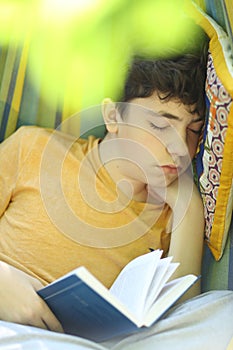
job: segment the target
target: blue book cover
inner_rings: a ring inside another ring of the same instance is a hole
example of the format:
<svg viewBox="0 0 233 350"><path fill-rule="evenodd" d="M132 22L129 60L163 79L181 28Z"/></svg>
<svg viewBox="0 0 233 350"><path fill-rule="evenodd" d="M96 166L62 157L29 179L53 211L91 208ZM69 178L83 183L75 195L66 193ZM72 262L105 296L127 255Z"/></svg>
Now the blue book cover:
<svg viewBox="0 0 233 350"><path fill-rule="evenodd" d="M168 279L178 265L175 263L171 263L170 258L160 259L160 253L153 252L137 258L130 262L120 273L113 285L115 287L109 290L84 267L80 267L72 271L66 275L38 291L38 293L45 301L61 323L65 332L69 334L75 335L92 340L96 342L102 342L118 336L123 336L138 331L155 323L184 293L188 289L193 285L198 278L197 276L189 275L170 281ZM144 306L139 314L139 299L141 299L140 303ZM157 263L152 263L154 258L158 260ZM146 272L151 268L150 274L144 273Z"/></svg>
<svg viewBox="0 0 233 350"><path fill-rule="evenodd" d="M57 281L38 291L38 293L45 301L61 323L66 333L83 337L97 342L101 342L119 335L127 334L138 330L138 327L126 316L108 301L75 274L72 274L64 279Z"/></svg>

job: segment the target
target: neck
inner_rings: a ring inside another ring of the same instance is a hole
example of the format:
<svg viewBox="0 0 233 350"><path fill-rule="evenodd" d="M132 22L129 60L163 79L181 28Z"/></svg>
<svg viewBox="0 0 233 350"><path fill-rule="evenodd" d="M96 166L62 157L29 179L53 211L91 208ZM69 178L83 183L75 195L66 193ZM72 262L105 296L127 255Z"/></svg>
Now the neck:
<svg viewBox="0 0 233 350"><path fill-rule="evenodd" d="M131 200L150 203L156 205L161 205L161 199L150 196L150 192L148 195L148 186L143 172L138 166L131 162L121 157L117 150L110 147L112 143L105 142L105 138L99 145L99 153L101 161L107 171L115 183L120 191Z"/></svg>

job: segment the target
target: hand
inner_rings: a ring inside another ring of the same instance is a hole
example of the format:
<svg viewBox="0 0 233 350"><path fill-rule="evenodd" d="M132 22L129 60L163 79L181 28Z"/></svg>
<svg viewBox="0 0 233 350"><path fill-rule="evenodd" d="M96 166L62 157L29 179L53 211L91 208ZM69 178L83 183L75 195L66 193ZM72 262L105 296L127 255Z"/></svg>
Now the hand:
<svg viewBox="0 0 233 350"><path fill-rule="evenodd" d="M193 182L193 177L191 171L187 171L182 174L166 188L154 189L151 192L154 197L160 198L160 202L167 203L171 208L173 213L168 231L171 231L171 240L168 255L173 257L173 262L178 262L181 264L172 276L172 279L180 277L190 273L197 275L200 275L201 271L201 267L203 243L204 224L203 206L201 198L197 188ZM200 293L200 283L195 283L193 287L189 290L181 300L184 300Z"/></svg>
<svg viewBox="0 0 233 350"><path fill-rule="evenodd" d="M26 325L29 325L54 331L63 332L62 326L47 305L39 296L36 291L43 287L43 286L38 280L15 268L3 262L0 262L0 319L5 321L14 322Z"/></svg>
<svg viewBox="0 0 233 350"><path fill-rule="evenodd" d="M173 257L173 261L181 263L180 265L173 275L173 279L187 274L192 273L198 276L201 272L202 254L204 238L204 227L205 223L203 205L201 197L196 186L194 185L193 180L188 174L183 174L178 185L178 191L176 188L177 197L172 207L173 212L172 223L172 231L170 245L168 255ZM199 294L200 292L200 280L179 300L184 300ZM173 202L175 197L171 196ZM178 184L174 184L175 187Z"/></svg>
<svg viewBox="0 0 233 350"><path fill-rule="evenodd" d="M166 187L151 187L148 189L150 198L156 203L167 203L171 208L174 213L178 209L182 214L186 210L193 195L193 191L195 190L193 180L193 176L191 170L187 169L184 173L180 174L179 177Z"/></svg>

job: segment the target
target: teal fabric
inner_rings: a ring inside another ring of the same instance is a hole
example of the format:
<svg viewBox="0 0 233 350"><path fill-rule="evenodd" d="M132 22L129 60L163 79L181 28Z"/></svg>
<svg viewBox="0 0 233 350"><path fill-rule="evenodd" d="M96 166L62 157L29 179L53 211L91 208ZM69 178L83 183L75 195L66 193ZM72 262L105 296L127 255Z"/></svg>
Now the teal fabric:
<svg viewBox="0 0 233 350"><path fill-rule="evenodd" d="M233 219L229 230L229 234L225 248L223 256L219 261L215 261L215 260L207 245L205 245L204 250L202 269L202 279L201 277L202 285L202 292L213 290L233 290Z"/></svg>
<svg viewBox="0 0 233 350"><path fill-rule="evenodd" d="M224 14L222 0L205 0L206 12L209 15L226 31L225 17Z"/></svg>

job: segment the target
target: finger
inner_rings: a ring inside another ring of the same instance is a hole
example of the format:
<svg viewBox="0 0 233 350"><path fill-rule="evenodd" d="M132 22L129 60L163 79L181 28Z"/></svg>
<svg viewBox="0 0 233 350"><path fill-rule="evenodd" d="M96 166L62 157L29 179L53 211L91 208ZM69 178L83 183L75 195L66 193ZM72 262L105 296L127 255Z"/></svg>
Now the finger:
<svg viewBox="0 0 233 350"><path fill-rule="evenodd" d="M44 319L42 320L48 330L55 332L62 333L64 333L64 330L62 326L58 320L56 318L56 322L55 320L48 320L50 321L46 320L46 322Z"/></svg>
<svg viewBox="0 0 233 350"><path fill-rule="evenodd" d="M44 300L37 294L35 295L37 296L39 303L39 310L40 310L38 314L39 317L36 322L37 322L38 327L48 329L52 331L54 331L64 333L64 331L59 321L55 316ZM35 290L37 290L43 287L41 284L41 282L36 279L33 279L32 283Z"/></svg>
<svg viewBox="0 0 233 350"><path fill-rule="evenodd" d="M46 324L42 319L37 317L38 318L35 318L31 321L27 323L28 326L32 326L37 328L46 329L44 330L49 330L49 329ZM26 324L24 323L22 322L22 324Z"/></svg>
<svg viewBox="0 0 233 350"><path fill-rule="evenodd" d="M31 284L33 287L35 291L37 291L44 287L44 285L37 279L33 277L31 277Z"/></svg>
<svg viewBox="0 0 233 350"><path fill-rule="evenodd" d="M49 312L43 314L43 316L40 315L40 316L35 317L28 322L27 323L28 325L39 328L56 332L63 333L64 333L64 331L60 323L50 310L49 311ZM20 322L18 323L26 324L26 322Z"/></svg>
<svg viewBox="0 0 233 350"><path fill-rule="evenodd" d="M43 308L43 313L42 320L46 326L49 330L57 332L64 333L64 331L60 322L59 321L47 305L45 302Z"/></svg>
<svg viewBox="0 0 233 350"><path fill-rule="evenodd" d="M64 331L61 324L57 318L55 316L44 300L37 295L40 299L40 303L42 308L41 317L41 318L37 320L38 327L48 329L52 331L64 333ZM33 278L32 284L35 290L36 291L42 288L43 286L39 280Z"/></svg>

